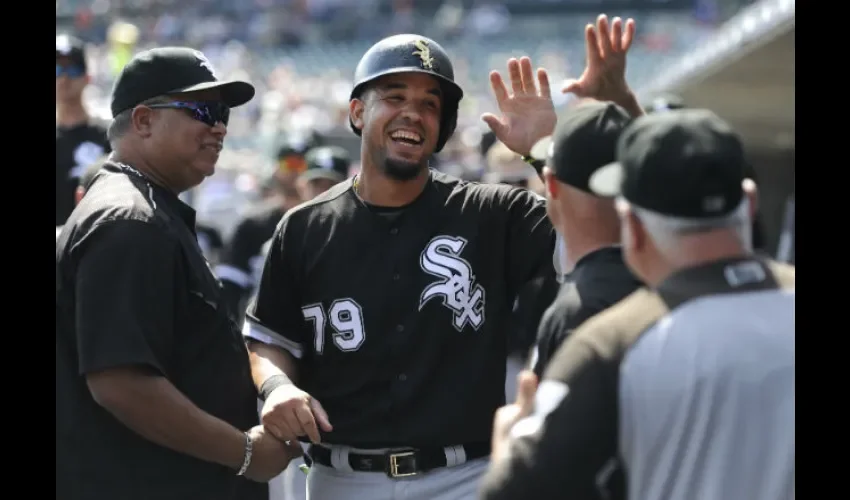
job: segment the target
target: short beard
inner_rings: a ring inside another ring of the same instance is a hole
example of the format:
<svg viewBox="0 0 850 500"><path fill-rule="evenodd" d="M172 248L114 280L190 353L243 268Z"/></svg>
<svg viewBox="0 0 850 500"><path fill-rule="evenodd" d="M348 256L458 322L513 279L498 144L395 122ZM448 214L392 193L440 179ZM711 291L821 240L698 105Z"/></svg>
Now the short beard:
<svg viewBox="0 0 850 500"><path fill-rule="evenodd" d="M389 158L385 158L383 162L378 162L382 167L383 173L388 177L394 180L403 182L412 180L418 176L422 171L428 169L428 163L421 164L417 163L393 159Z"/></svg>

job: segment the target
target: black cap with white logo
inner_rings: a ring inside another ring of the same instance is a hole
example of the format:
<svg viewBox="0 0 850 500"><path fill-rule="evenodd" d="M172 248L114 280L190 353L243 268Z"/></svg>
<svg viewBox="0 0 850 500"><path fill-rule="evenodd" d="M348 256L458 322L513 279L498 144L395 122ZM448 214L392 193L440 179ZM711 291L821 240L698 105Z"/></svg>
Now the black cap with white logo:
<svg viewBox="0 0 850 500"><path fill-rule="evenodd" d="M558 124L552 136L541 139L532 147L531 156L537 159L546 160L548 166L559 181L586 192L591 192L588 184L591 177L598 169L613 162L615 158L617 141L620 134L631 121L629 114L622 108L614 103L593 101L579 105L566 111L558 120Z"/></svg>
<svg viewBox="0 0 850 500"><path fill-rule="evenodd" d="M163 47L140 52L125 66L116 80L112 93L111 111L114 116L147 100L164 95L212 89L219 89L222 102L231 107L242 105L254 97L255 89L250 83L239 81L221 81L217 78L209 61L200 51L185 47Z"/></svg>
<svg viewBox="0 0 850 500"><path fill-rule="evenodd" d="M346 150L339 147L331 146L324 146L311 149L306 156L307 170L301 174L301 178L308 180L324 178L337 182L341 182L347 178L351 162L350 157Z"/></svg>
<svg viewBox="0 0 850 500"><path fill-rule="evenodd" d="M591 177L590 188L601 196L621 196L636 206L669 216L700 219L721 217L730 213L738 207L744 198L742 183L745 177L745 160L742 142L730 125L708 110L686 109L642 116L633 122L622 134L618 142L617 161L599 170Z"/></svg>
<svg viewBox="0 0 850 500"><path fill-rule="evenodd" d="M56 56L57 60L61 58L67 59L72 63L79 66L84 69L86 68L85 51L85 45L83 41L73 36L66 34L58 34L56 37Z"/></svg>

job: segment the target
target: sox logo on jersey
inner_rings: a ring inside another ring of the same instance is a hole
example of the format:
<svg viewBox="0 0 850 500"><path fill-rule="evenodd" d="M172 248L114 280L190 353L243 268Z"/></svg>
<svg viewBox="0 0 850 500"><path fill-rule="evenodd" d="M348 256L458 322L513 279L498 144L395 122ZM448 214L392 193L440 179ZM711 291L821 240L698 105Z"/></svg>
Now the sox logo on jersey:
<svg viewBox="0 0 850 500"><path fill-rule="evenodd" d="M420 265L423 271L441 279L425 288L421 295L419 307L420 312L430 299L441 296L443 305L454 312L452 324L459 333L469 324L477 331L485 320L485 292L482 286L476 282L469 262L461 257L461 253L468 242L465 238L442 235L434 238L428 243L420 256Z"/></svg>

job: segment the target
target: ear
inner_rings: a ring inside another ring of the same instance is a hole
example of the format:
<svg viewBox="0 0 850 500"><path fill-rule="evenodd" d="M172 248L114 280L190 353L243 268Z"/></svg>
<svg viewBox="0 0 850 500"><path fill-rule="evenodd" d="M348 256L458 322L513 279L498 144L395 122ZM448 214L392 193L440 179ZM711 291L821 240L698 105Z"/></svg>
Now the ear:
<svg viewBox="0 0 850 500"><path fill-rule="evenodd" d="M349 113L350 119L354 126L358 129L362 131L364 124L363 116L365 109L365 103L361 99L355 98L350 101L349 106Z"/></svg>
<svg viewBox="0 0 850 500"><path fill-rule="evenodd" d="M91 80L91 74L90 76L87 72L84 77L85 83L86 85L90 84Z"/></svg>
<svg viewBox="0 0 850 500"><path fill-rule="evenodd" d="M74 194L75 204L79 204L83 197L85 193L85 189L81 186L78 186L76 189Z"/></svg>
<svg viewBox="0 0 850 500"><path fill-rule="evenodd" d="M153 110L144 106L139 106L132 110L131 118L132 126L136 133L142 137L147 138L151 136L155 117Z"/></svg>
<svg viewBox="0 0 850 500"><path fill-rule="evenodd" d="M749 199L749 213L751 220L754 220L757 212L758 212L758 204L759 200L758 193L758 189L756 183L752 179L746 178L742 181L742 188L746 197Z"/></svg>
<svg viewBox="0 0 850 500"><path fill-rule="evenodd" d="M557 199L559 195L559 188L557 180L554 176L552 170L548 167L543 167L542 171L543 179L545 186L545 191L548 197L552 199Z"/></svg>
<svg viewBox="0 0 850 500"><path fill-rule="evenodd" d="M643 249L646 245L648 240L648 236L642 223L638 217L628 208L627 208L623 217L623 225L628 228L626 234L629 241L623 241L622 243L634 251Z"/></svg>

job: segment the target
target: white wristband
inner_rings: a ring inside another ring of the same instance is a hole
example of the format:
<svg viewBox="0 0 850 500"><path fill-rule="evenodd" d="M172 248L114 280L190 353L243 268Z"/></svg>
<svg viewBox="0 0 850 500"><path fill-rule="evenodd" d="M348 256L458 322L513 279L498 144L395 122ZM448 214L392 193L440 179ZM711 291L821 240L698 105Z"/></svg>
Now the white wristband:
<svg viewBox="0 0 850 500"><path fill-rule="evenodd" d="M252 456L253 446L253 441L248 432L244 433L246 439L245 446L245 453L243 463L240 469L237 473L238 477L244 475L250 465Z"/></svg>

